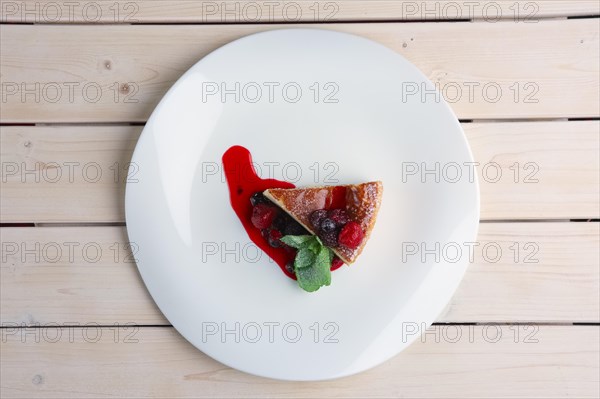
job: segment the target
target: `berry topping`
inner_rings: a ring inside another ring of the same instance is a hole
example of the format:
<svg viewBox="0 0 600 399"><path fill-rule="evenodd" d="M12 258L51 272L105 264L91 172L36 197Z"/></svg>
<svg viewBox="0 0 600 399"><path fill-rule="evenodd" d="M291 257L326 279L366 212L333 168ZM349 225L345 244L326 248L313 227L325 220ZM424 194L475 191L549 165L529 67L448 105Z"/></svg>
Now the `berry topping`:
<svg viewBox="0 0 600 399"><path fill-rule="evenodd" d="M339 268L344 264L342 260L336 256L332 259L331 270L335 270Z"/></svg>
<svg viewBox="0 0 600 399"><path fill-rule="evenodd" d="M252 206L256 206L258 204L263 203L267 203L269 202L267 198L264 196L262 192L257 192L251 196L250 201L252 205Z"/></svg>
<svg viewBox="0 0 600 399"><path fill-rule="evenodd" d="M253 209L251 219L252 224L257 228L262 229L269 228L275 217L277 212L276 208L262 203L258 203Z"/></svg>
<svg viewBox="0 0 600 399"><path fill-rule="evenodd" d="M339 234L338 238L338 242L342 245L351 249L357 248L361 243L364 237L364 234L360 225L356 222L350 221L343 227Z"/></svg>
<svg viewBox="0 0 600 399"><path fill-rule="evenodd" d="M294 265L294 261L289 261L291 262L286 263L285 268L287 272L293 275L294 273L295 275Z"/></svg>
<svg viewBox="0 0 600 399"><path fill-rule="evenodd" d="M319 236L325 246L331 247L335 247L338 246L338 242L336 230L329 232L322 232Z"/></svg>
<svg viewBox="0 0 600 399"><path fill-rule="evenodd" d="M341 227L348 223L350 219L349 218L345 210L341 209L334 209L329 211L327 217L335 222L337 226Z"/></svg>
<svg viewBox="0 0 600 399"><path fill-rule="evenodd" d="M318 230L320 229L320 225L323 220L327 217L327 211L325 210L317 210L313 212L312 212L309 218L310 222L315 229Z"/></svg>
<svg viewBox="0 0 600 399"><path fill-rule="evenodd" d="M292 256L290 257L295 257L297 252L297 249L294 248L289 246L284 243L281 244L283 244L283 248L286 252L288 254Z"/></svg>
<svg viewBox="0 0 600 399"><path fill-rule="evenodd" d="M287 226L291 219L287 214L283 212L279 212L272 222L272 227L280 231L284 231L286 226Z"/></svg>
<svg viewBox="0 0 600 399"><path fill-rule="evenodd" d="M283 234L279 231L275 229L270 229L268 235L268 239L269 245L275 248L281 247L283 243L279 240L283 237Z"/></svg>
<svg viewBox="0 0 600 399"><path fill-rule="evenodd" d="M320 228L323 233L327 233L334 232L336 229L336 223L332 220L328 218L324 218L326 219L323 219L320 225Z"/></svg>
<svg viewBox="0 0 600 399"><path fill-rule="evenodd" d="M289 220L291 221L284 227L283 231L285 235L305 235L309 234L304 227L297 222L293 220Z"/></svg>

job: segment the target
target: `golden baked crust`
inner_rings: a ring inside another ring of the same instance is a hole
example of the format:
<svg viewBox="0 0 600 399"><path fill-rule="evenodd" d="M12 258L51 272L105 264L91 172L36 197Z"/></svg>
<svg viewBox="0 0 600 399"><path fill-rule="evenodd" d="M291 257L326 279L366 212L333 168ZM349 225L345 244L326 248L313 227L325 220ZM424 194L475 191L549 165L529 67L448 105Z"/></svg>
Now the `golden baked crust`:
<svg viewBox="0 0 600 399"><path fill-rule="evenodd" d="M324 186L289 189L269 189L264 192L265 196L280 207L309 231L316 235L309 221L309 217L313 211L321 209L334 209L337 203L343 203L350 219L360 224L365 234L361 244L355 250L340 245L332 249L341 260L348 264L353 263L363 250L369 238L376 221L381 202L383 191L383 184L379 181L354 185L332 186Z"/></svg>

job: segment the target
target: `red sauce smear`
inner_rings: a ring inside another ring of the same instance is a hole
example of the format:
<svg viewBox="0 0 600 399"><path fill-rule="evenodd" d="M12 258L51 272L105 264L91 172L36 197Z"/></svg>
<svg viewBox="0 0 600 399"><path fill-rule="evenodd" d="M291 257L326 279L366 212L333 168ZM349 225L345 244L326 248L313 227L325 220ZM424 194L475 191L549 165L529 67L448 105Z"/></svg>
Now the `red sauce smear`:
<svg viewBox="0 0 600 399"><path fill-rule="evenodd" d="M292 279L296 279L295 275L288 272L285 267L287 263L294 260L297 251L288 249L271 247L268 242L262 235L260 230L253 226L251 222L252 208L250 197L257 192L261 192L270 188L296 188L291 183L274 179L263 179L258 176L252 162L252 157L248 149L241 146L233 146L226 151L222 157L223 167L229 190L232 207L240 220L250 239L273 260L277 263L285 274Z"/></svg>
<svg viewBox="0 0 600 399"><path fill-rule="evenodd" d="M247 148L240 146L233 146L226 151L222 157L223 167L229 189L231 205L251 240L272 259L277 263L285 275L295 280L296 276L286 269L286 264L294 260L296 253L295 249L282 247L278 248L272 247L257 228L251 223L252 207L250 200L251 196L257 192L262 192L270 188L295 188L294 184L274 179L263 179L258 176L252 162L252 156ZM326 209L346 208L346 191L345 187L334 188L331 202L327 204ZM336 270L343 265L340 264L330 270Z"/></svg>

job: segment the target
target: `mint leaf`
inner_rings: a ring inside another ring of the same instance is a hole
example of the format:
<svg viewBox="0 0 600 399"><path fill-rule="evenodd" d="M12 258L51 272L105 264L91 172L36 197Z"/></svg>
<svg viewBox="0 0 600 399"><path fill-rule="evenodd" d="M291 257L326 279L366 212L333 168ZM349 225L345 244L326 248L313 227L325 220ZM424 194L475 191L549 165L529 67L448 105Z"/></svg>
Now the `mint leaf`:
<svg viewBox="0 0 600 399"><path fill-rule="evenodd" d="M308 235L298 236L288 236L281 237L281 241L290 246L298 249L294 263L294 268L298 283L301 288L308 292L313 292L324 286L329 286L331 282L331 274L330 269L333 256L332 250L325 246L317 236Z"/></svg>
<svg viewBox="0 0 600 399"><path fill-rule="evenodd" d="M307 248L311 251L316 255L318 254L320 250L323 246L319 239L319 241L318 242L318 237L315 236L316 239L315 240L311 240L306 242Z"/></svg>
<svg viewBox="0 0 600 399"><path fill-rule="evenodd" d="M314 252L307 248L301 248L298 252L295 259L294 266L296 270L312 266L315 262L317 256Z"/></svg>
<svg viewBox="0 0 600 399"><path fill-rule="evenodd" d="M315 240L308 243L308 247L300 250L296 258L296 263L301 258L303 263L308 259L312 259L310 265L298 268L295 262L296 269L295 270L299 286L307 292L312 292L316 291L323 286L329 286L331 283L331 274L330 269L332 257L332 253L330 249L322 244L320 241Z"/></svg>
<svg viewBox="0 0 600 399"><path fill-rule="evenodd" d="M333 255L332 251L329 248L325 246L320 246L320 250L315 259L316 267L320 269L324 269L326 268L329 272L330 270Z"/></svg>
<svg viewBox="0 0 600 399"><path fill-rule="evenodd" d="M304 246L308 244L309 241L313 241L314 236L309 235L295 236L291 235L287 235L279 239L287 245L294 248L299 249L303 248Z"/></svg>
<svg viewBox="0 0 600 399"><path fill-rule="evenodd" d="M331 281L331 275L329 269L325 270L314 266L310 267L302 268L296 270L296 274L298 283L301 288L308 292L312 292L316 291L321 287L330 285Z"/></svg>

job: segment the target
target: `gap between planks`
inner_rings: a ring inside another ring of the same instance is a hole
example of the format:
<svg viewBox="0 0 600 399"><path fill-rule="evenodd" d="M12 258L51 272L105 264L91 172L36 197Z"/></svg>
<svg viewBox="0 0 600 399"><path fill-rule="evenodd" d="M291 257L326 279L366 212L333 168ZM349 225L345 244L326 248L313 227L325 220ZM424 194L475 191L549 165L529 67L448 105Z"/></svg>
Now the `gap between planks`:
<svg viewBox="0 0 600 399"><path fill-rule="evenodd" d="M25 123L0 123L0 127L87 127L115 127L138 126L145 126L147 122L131 121L109 122L73 122L63 121L61 122L47 122ZM592 121L600 121L600 117L580 118L534 118L522 118L500 119L495 118L487 119L482 118L470 119L458 119L459 123L463 124L492 123L511 123L544 122L569 122Z"/></svg>
<svg viewBox="0 0 600 399"><path fill-rule="evenodd" d="M58 223L46 222L42 223L30 222L26 222L22 223L0 223L0 227L78 227L126 227L126 222L86 222L80 223L76 222ZM600 219L579 220L559 219L508 219L504 220L488 219L481 219L479 223L493 223L497 224L512 223L592 223L596 223L600 222Z"/></svg>
<svg viewBox="0 0 600 399"><path fill-rule="evenodd" d="M447 0L439 0L434 3L385 0L358 1L354 0L322 1L310 1L254 2L250 10L233 0L217 2L167 1L149 1L139 0L133 3L122 1L108 1L98 0L95 4L96 16L92 19L83 15L80 5L76 4L73 12L53 18L45 11L51 0L40 0L34 9L10 4L3 8L2 22L28 24L82 24L86 23L127 25L132 24L213 24L276 23L299 24L307 23L374 22L398 22L479 21L494 22L498 20L511 20L527 22L535 22L539 20L573 18L587 18L596 16L600 12L597 1L591 0L541 0L524 4L508 2L480 1L469 5Z"/></svg>
<svg viewBox="0 0 600 399"><path fill-rule="evenodd" d="M566 322L513 322L505 321L503 322L435 322L430 325L433 326L513 326L527 326L550 327L561 327L568 326L581 327L600 326L600 323L596 323L574 322L570 323ZM73 325L66 323L63 325L44 325L34 324L26 325L22 322L20 326L9 326L4 324L0 325L0 329L57 329L70 327L83 328L113 328L117 325L122 325L133 326L141 328L175 328L170 324L128 324L118 324L120 323L109 324L87 323L89 325Z"/></svg>

